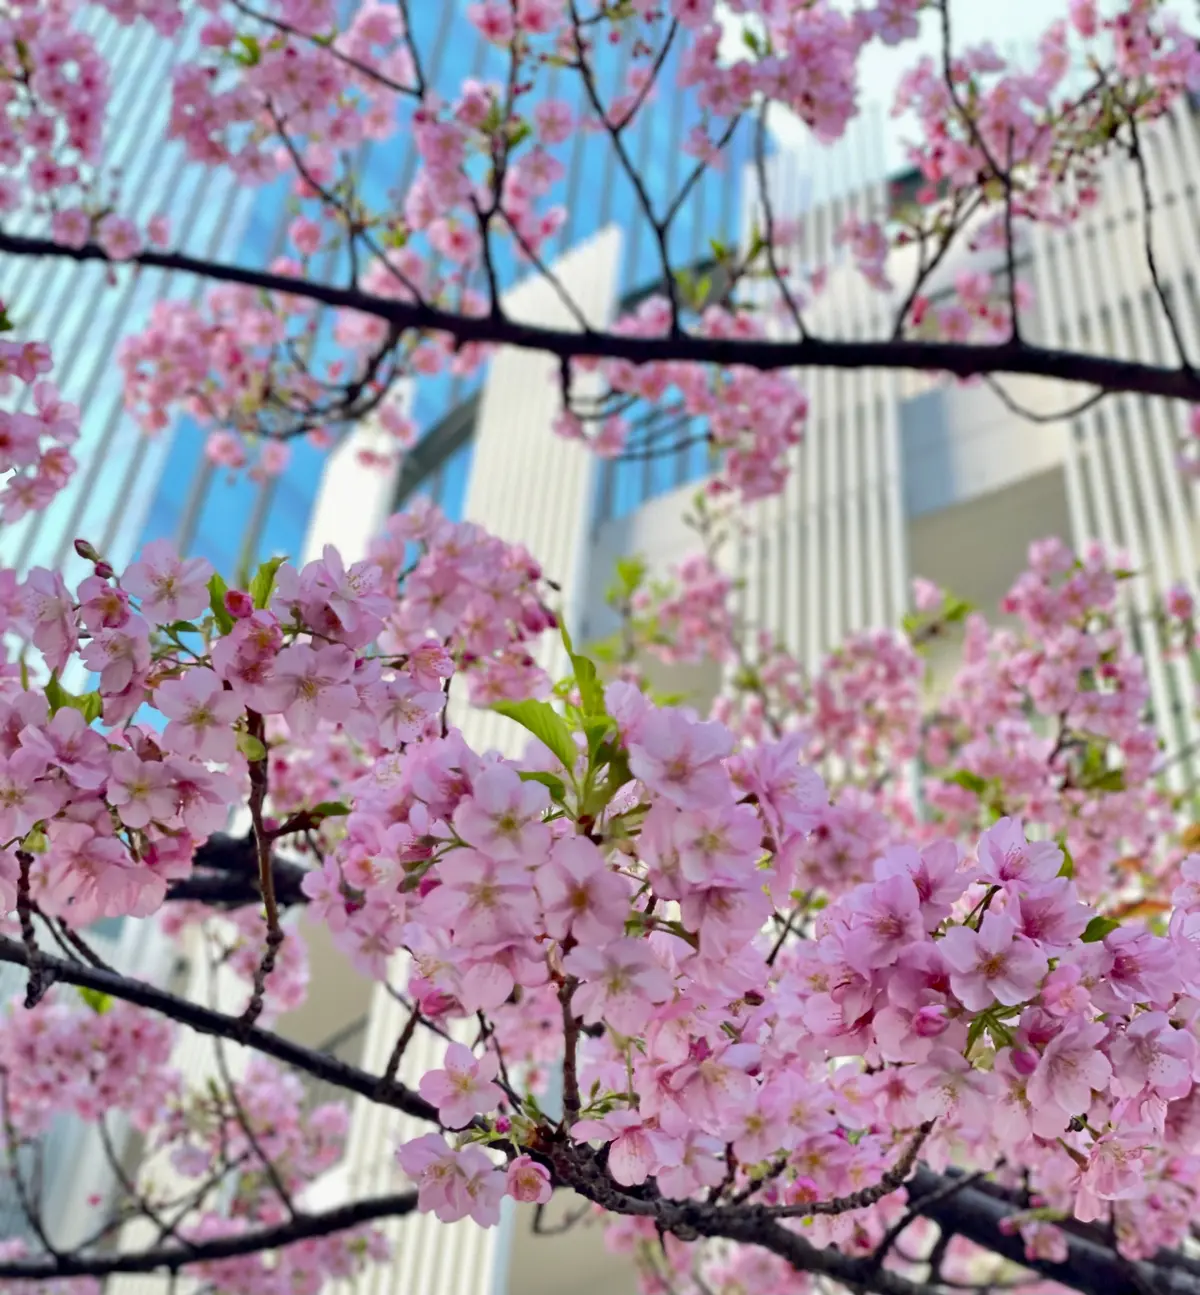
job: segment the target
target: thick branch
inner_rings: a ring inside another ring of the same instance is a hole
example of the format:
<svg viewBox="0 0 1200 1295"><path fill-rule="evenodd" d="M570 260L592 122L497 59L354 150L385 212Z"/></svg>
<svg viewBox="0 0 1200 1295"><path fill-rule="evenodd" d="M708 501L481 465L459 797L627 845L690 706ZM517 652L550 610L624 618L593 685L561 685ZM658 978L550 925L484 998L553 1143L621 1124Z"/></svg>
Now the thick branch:
<svg viewBox="0 0 1200 1295"><path fill-rule="evenodd" d="M175 1271L187 1266L272 1251L309 1239L331 1235L382 1218L403 1216L415 1210L417 1193L407 1192L368 1198L314 1214L301 1213L286 1223L198 1242L188 1246L173 1245L126 1253L87 1255L68 1254L0 1263L0 1280L44 1281L81 1276L103 1277L121 1273L147 1273L162 1269Z"/></svg>
<svg viewBox="0 0 1200 1295"><path fill-rule="evenodd" d="M830 340L814 337L782 341L729 339L695 336L637 337L608 332L559 330L514 320L503 314L470 317L428 305L387 299L364 292L175 253L145 251L130 263L301 297L386 320L399 328L442 332L462 343L498 344L547 353L563 359L594 357L618 359L640 364L672 361L744 366L761 370L808 368L913 370L945 373L960 377L1002 374L1034 376L1090 385L1108 390L1200 402L1200 375L1185 367L1171 367L1009 341L991 345L906 339ZM50 256L81 261L108 261L104 251L94 243L73 249L50 240L0 233L0 254Z"/></svg>
<svg viewBox="0 0 1200 1295"><path fill-rule="evenodd" d="M437 1125L437 1109L399 1082L389 1082L327 1054L317 1052L256 1026L247 1027L241 1018L223 1014L167 992L145 982L96 968L43 955L40 959L47 985L57 982L93 989L118 999L152 1010L201 1034L236 1042L350 1092ZM0 962L29 967L29 953L20 942L0 935Z"/></svg>
<svg viewBox="0 0 1200 1295"><path fill-rule="evenodd" d="M971 1186L949 1194L943 1190L948 1180L921 1165L907 1185L914 1205L923 1197L931 1198L920 1210L922 1216L1000 1256L1085 1295L1113 1295L1115 1291L1128 1290L1130 1263L1110 1248L1064 1230L1069 1255L1064 1263L1026 1257L1024 1241L1019 1234L1005 1235L999 1224L1015 1212L1009 1204L986 1191ZM1131 1265L1157 1295L1200 1295L1200 1278L1181 1268L1141 1262Z"/></svg>
<svg viewBox="0 0 1200 1295"><path fill-rule="evenodd" d="M212 906L233 908L262 902L255 844L252 836L238 837L222 834L215 834L196 850L193 861L195 871L188 877L172 884L167 893L168 900L186 900L203 902ZM304 867L274 854L272 859L276 901L281 908L309 902L300 885L307 871Z"/></svg>

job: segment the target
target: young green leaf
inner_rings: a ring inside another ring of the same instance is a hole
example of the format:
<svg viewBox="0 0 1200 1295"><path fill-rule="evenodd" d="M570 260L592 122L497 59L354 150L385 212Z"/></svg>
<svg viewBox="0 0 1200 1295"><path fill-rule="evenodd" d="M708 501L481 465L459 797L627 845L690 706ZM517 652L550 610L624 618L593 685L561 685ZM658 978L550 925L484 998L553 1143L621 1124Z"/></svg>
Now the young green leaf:
<svg viewBox="0 0 1200 1295"><path fill-rule="evenodd" d="M946 776L944 780L981 796L986 792L988 784L986 779L966 769L957 771Z"/></svg>
<svg viewBox="0 0 1200 1295"><path fill-rule="evenodd" d="M532 770L520 770L519 774L520 780L537 782L548 788L552 799L560 803L564 801L566 793L565 785L562 779L548 772Z"/></svg>
<svg viewBox="0 0 1200 1295"><path fill-rule="evenodd" d="M573 770L578 752L565 721L548 703L534 700L526 700L519 702L504 701L495 704L492 709L518 723L542 742L560 761L568 771Z"/></svg>
<svg viewBox="0 0 1200 1295"><path fill-rule="evenodd" d="M270 601L278 570L287 559L283 557L274 557L260 565L250 583L249 591L256 609L265 609Z"/></svg>
<svg viewBox="0 0 1200 1295"><path fill-rule="evenodd" d="M210 596L210 607L216 624L222 635L232 632L234 621L227 609L224 602L224 597L228 589L228 585L219 573L214 573L207 585Z"/></svg>
<svg viewBox="0 0 1200 1295"><path fill-rule="evenodd" d="M263 742L252 734L246 732L242 732L237 735L237 748L249 761L255 762L267 759L267 749Z"/></svg>
<svg viewBox="0 0 1200 1295"><path fill-rule="evenodd" d="M112 996L92 988L79 986L77 992L80 998L98 1015L103 1015L111 1009L114 1001Z"/></svg>
<svg viewBox="0 0 1200 1295"><path fill-rule="evenodd" d="M1090 920L1081 937L1083 943L1093 943L1102 941L1107 935L1118 928L1121 924L1116 920L1102 915L1098 915Z"/></svg>
<svg viewBox="0 0 1200 1295"><path fill-rule="evenodd" d="M323 801L312 807L309 812L312 817L321 819L344 816L348 815L351 811L349 805L339 801Z"/></svg>

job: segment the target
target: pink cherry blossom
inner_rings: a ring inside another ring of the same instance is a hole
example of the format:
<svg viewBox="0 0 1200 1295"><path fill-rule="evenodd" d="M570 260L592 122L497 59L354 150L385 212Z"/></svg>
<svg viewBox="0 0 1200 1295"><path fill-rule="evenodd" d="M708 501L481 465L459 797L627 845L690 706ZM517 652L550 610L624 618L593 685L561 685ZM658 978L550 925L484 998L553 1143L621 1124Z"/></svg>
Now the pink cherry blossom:
<svg viewBox="0 0 1200 1295"><path fill-rule="evenodd" d="M290 731L300 738L312 735L321 720L337 720L357 705L357 695L350 682L354 661L353 652L340 644L329 644L315 648L299 642L282 649L276 657L268 681L254 694L259 708L268 713L280 713L287 720Z"/></svg>
<svg viewBox="0 0 1200 1295"><path fill-rule="evenodd" d="M729 799L728 786L721 762L731 751L732 737L723 726L712 722L699 724L687 722L678 712L661 711L650 714L641 725L630 749L630 769L657 793L666 797L683 809L709 809Z"/></svg>
<svg viewBox="0 0 1200 1295"><path fill-rule="evenodd" d="M940 951L951 968L950 982L956 996L972 1011L984 1010L997 1000L1006 1005L1017 1005L1035 996L1041 981L1048 969L1048 960L1034 942L1017 933L1016 923L1006 915L990 912L983 916L978 932L966 926L953 926L940 941Z"/></svg>
<svg viewBox="0 0 1200 1295"><path fill-rule="evenodd" d="M154 691L155 706L170 720L163 734L166 747L183 755L193 755L212 760L226 762L232 759L236 750L235 735L230 726L242 712L242 707L232 692L223 689L221 681L212 670L194 669L185 672L180 678L167 680Z"/></svg>
<svg viewBox="0 0 1200 1295"><path fill-rule="evenodd" d="M545 1204L550 1198L552 1193L550 1174L547 1169L536 1162L528 1155L521 1155L514 1158L507 1168L505 1177L507 1194L515 1200L525 1203Z"/></svg>
<svg viewBox="0 0 1200 1295"><path fill-rule="evenodd" d="M442 1223L450 1223L469 1216L482 1226L494 1226L499 1220L499 1203L505 1192L505 1177L478 1146L469 1146L456 1150L448 1146L440 1135L431 1133L405 1143L399 1148L398 1157L401 1169L418 1184L418 1206L424 1212L433 1212Z"/></svg>
<svg viewBox="0 0 1200 1295"><path fill-rule="evenodd" d="M636 1034L644 1027L651 1014L651 1004L665 1002L672 994L671 978L644 944L632 938L620 938L599 949L580 947L573 949L564 960L564 968L581 982L573 1001L585 1021L591 1023L606 1019L617 1029L627 1034Z"/></svg>
<svg viewBox="0 0 1200 1295"><path fill-rule="evenodd" d="M470 1050L461 1044L452 1042L447 1046L443 1069L425 1072L420 1082L420 1094L438 1107L439 1117L448 1128L459 1128L467 1125L476 1113L494 1108L502 1100L503 1094L497 1085L491 1082L497 1074L498 1062L493 1054L489 1053L478 1059Z"/></svg>
<svg viewBox="0 0 1200 1295"><path fill-rule="evenodd" d="M453 821L455 829L465 842L496 860L517 860L529 865L540 863L549 844L549 833L541 818L549 806L548 790L539 783L522 781L513 769L497 765L484 770L474 781L471 796L463 801L455 811Z"/></svg>
<svg viewBox="0 0 1200 1295"><path fill-rule="evenodd" d="M555 841L545 866L537 870L536 885L544 910L546 932L561 941L571 934L578 944L602 946L622 935L630 906L630 887L626 880L606 867L603 856L594 844L583 837L575 835Z"/></svg>
<svg viewBox="0 0 1200 1295"><path fill-rule="evenodd" d="M1039 1107L1048 1106L1059 1110L1068 1116L1086 1111L1091 1103L1093 1090L1102 1089L1112 1073L1109 1061L1098 1048L1108 1031L1102 1023L1074 1021L1068 1024L1047 1046L1028 1085L1029 1099Z"/></svg>
<svg viewBox="0 0 1200 1295"><path fill-rule="evenodd" d="M1062 861L1061 849L1053 842L1031 842L1027 840L1020 822L1009 818L1002 818L984 833L980 840L978 855L981 877L990 883L1000 885L1016 883L1026 886L1049 881L1058 874Z"/></svg>
<svg viewBox="0 0 1200 1295"><path fill-rule="evenodd" d="M145 546L140 559L127 568L122 578L122 588L141 600L141 613L148 619L162 624L191 619L199 614L209 605L207 583L213 573L211 565L203 558L181 559L168 540L155 540Z"/></svg>
<svg viewBox="0 0 1200 1295"><path fill-rule="evenodd" d="M146 828L154 818L161 821L169 820L175 812L177 797L170 774L162 762L141 760L133 751L118 751L113 757L107 792L108 801L116 807L122 822L131 828Z"/></svg>

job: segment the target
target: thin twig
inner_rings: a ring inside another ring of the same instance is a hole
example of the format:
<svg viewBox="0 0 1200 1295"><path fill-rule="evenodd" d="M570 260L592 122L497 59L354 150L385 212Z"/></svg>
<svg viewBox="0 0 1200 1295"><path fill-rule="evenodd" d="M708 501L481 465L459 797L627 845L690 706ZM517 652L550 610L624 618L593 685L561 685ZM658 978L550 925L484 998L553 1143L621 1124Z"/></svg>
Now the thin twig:
<svg viewBox="0 0 1200 1295"><path fill-rule="evenodd" d="M39 1003L49 986L44 970L44 961L37 943L32 917L32 904L30 892L30 868L34 859L26 850L18 850L16 854L19 866L17 904L17 911L22 938L28 955L28 979L24 1006L29 1010Z"/></svg>
<svg viewBox="0 0 1200 1295"><path fill-rule="evenodd" d="M255 970L251 996L242 1018L247 1027L252 1026L264 1009L266 983L276 964L279 949L284 940L275 893L270 836L264 824L264 808L268 787L268 755L266 751L264 719L260 713L247 710L247 726L249 735L263 747L263 756L249 761L250 794L249 807L257 853L258 877L267 928L264 953Z"/></svg>
<svg viewBox="0 0 1200 1295"><path fill-rule="evenodd" d="M806 1217L816 1215L838 1215L869 1206L898 1189L914 1168L921 1148L935 1124L930 1120L921 1124L896 1164L882 1175L878 1183L845 1196L823 1201L779 1207L769 1207L766 1212L772 1218Z"/></svg>

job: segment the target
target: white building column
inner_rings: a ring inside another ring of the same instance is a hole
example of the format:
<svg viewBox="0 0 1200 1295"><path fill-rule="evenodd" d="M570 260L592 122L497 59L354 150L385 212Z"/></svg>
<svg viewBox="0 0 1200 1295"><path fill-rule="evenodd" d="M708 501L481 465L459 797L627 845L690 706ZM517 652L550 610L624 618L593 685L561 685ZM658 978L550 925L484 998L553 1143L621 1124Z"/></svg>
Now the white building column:
<svg viewBox="0 0 1200 1295"><path fill-rule="evenodd" d="M592 455L585 446L556 437L550 426L561 405L557 360L542 353L505 349L493 357L481 396L464 516L509 542L524 544L563 587L568 621L574 613L576 574L584 566L592 497ZM469 1221L447 1227L430 1215L414 1215L382 1224L393 1246L393 1262L371 1267L360 1280L344 1287L358 1295L487 1295L504 1290L504 1274L499 1267L505 1248L503 1229L512 1225L508 1214L500 1229L483 1230ZM338 1186L351 1198L395 1190L403 1180L394 1157L400 1143L430 1130L427 1125L361 1098L354 1101L349 1146ZM621 231L610 227L566 254L550 270L594 328L607 325L616 306L621 244ZM363 1067L381 1073L407 1018L406 1010L380 985L372 997ZM506 295L504 305L511 318L570 328L573 321L551 284L536 274ZM476 750L495 748L516 755L528 735L511 721L491 712L472 710L459 700L454 718ZM429 1031L418 1030L401 1063L397 1078L415 1088L422 1074L440 1064L445 1044ZM565 654L554 636L548 635L538 655L553 677L562 669ZM392 970L393 984L404 984L407 958L399 957Z"/></svg>

